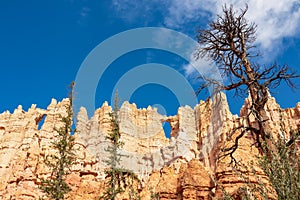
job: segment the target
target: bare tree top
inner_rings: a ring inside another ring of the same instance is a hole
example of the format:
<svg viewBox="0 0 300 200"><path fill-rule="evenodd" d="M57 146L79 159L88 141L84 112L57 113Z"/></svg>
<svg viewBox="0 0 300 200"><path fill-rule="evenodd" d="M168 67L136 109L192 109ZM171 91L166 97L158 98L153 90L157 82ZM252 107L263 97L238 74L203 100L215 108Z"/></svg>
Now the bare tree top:
<svg viewBox="0 0 300 200"><path fill-rule="evenodd" d="M229 84L224 84L203 76L204 81L199 90L214 85L215 91L218 92L224 90L235 90L237 95L243 94L247 91L259 86L267 88L269 87L273 88L278 86L281 80L285 80L289 86L294 87L294 84L289 79L297 77L294 72L289 72L289 68L287 65L283 66L279 66L275 63L270 66L264 66L256 63L252 59L260 55L255 47L256 33L256 24L247 20L245 16L248 10L247 4L244 9L234 10L233 5L229 6L224 5L222 15L218 15L216 19L210 23L207 29L199 29L197 37L200 47L196 55L197 58L204 57L214 61L223 77L229 79Z"/></svg>
<svg viewBox="0 0 300 200"><path fill-rule="evenodd" d="M234 90L238 96L249 92L251 100L248 115L244 117L248 123L251 115L257 126L253 126L253 124L249 123L236 128L230 135L238 133L232 146L224 149L226 155L230 155L234 161L233 154L238 147L240 138L250 132L254 135L257 146L260 148L262 143L268 140L270 130L267 129L267 122L268 120L265 109L265 105L269 97L269 90L278 86L283 79L290 87L295 87L291 79L300 77L293 72L290 72L288 65L280 66L275 63L269 66L263 65L256 63L254 57L258 56L254 43L256 38L256 24L248 21L245 17L248 7L235 11L232 6L224 6L222 15L217 16L217 18L209 24L208 28L199 30L197 36L200 47L196 55L197 58L204 57L215 62L220 72L227 80L222 82L204 76L198 77L204 80L199 89L199 92L208 87L213 87L213 95L222 91Z"/></svg>

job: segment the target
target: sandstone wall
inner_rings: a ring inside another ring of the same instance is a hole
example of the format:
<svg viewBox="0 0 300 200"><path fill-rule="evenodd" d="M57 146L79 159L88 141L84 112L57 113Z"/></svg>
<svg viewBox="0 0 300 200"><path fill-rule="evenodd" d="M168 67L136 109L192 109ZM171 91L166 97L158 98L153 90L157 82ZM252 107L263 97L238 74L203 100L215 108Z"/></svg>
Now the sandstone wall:
<svg viewBox="0 0 300 200"><path fill-rule="evenodd" d="M234 136L229 136L232 129L245 123L241 118L230 113L225 95L220 95L214 101L201 102L193 108L187 106L179 108L176 116L161 116L155 108L139 109L133 104L125 102L119 110L121 137L125 144L121 153L128 156L123 158L121 165L136 172L143 181L143 187L140 192L144 199L150 199L151 192L159 193L162 199L210 199L210 196L221 196L222 192L219 186L220 185L230 192L234 193L242 182L228 165L230 158L219 159L223 148L232 142ZM54 129L61 125L61 117L66 115L66 106L69 102L67 98L59 102L53 99L47 109L40 109L33 105L28 111L24 111L20 105L13 113L5 112L0 115L0 199L37 199L42 195L38 187L41 177L49 176L49 171L43 163L43 159L52 152L51 143L56 133ZM100 195L103 188L105 161L108 155L105 149L109 143L105 138L110 128L110 118L109 113L113 110L105 102L100 109L96 110L93 117L89 119L85 109L81 108L77 118L77 131L75 135L75 139L78 158L68 179L73 191L69 194L69 199L95 199ZM300 124L300 103L294 108L282 110L276 102L271 96L266 106L270 126L276 135L283 135L282 126L287 131L298 128ZM258 151L253 145L253 138L249 134L241 140L241 146L235 154L237 160L246 165L254 161ZM166 138L163 128L163 123L171 123L171 138ZM241 110L241 116L246 116L250 101L246 99L245 104ZM259 176L267 181L261 170L256 168Z"/></svg>

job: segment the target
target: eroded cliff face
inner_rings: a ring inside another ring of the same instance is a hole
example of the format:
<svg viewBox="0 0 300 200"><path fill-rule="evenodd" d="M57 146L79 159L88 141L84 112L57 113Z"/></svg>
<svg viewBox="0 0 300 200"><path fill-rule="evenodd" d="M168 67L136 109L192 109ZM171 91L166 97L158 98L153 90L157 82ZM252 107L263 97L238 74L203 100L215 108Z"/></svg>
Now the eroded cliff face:
<svg viewBox="0 0 300 200"><path fill-rule="evenodd" d="M187 106L179 108L176 116L161 116L155 108L138 109L135 104L123 103L119 113L121 138L125 145L121 153L125 155L122 159L121 165L128 169L132 169L140 178L143 182L143 186L140 190L141 199L151 199L151 193L160 194L161 199L211 199L212 196L221 197L223 193L221 187L233 194L238 193L238 188L244 183L229 165L230 161L228 157L222 158L222 148L232 144L236 136L231 134L234 128L246 123L253 123L254 119L246 122L240 117L247 115L250 100L246 99L239 117L230 113L225 95L221 95L214 100L201 101L194 109ZM69 103L68 98L59 102L53 100L47 109L40 109L33 105L28 111L24 111L20 105L13 113L5 112L0 115L0 193L1 199L38 199L42 194L38 187L41 178L48 176L50 172L43 163L43 159L52 152L51 143L56 133L54 129L62 125L61 117L66 115L66 107ZM96 110L93 117L89 119L85 109L81 108L77 118L77 131L75 135L75 144L76 154L78 158L67 180L73 189L69 194L68 199L97 199L103 190L104 170L106 166L105 161L108 155L105 150L109 142L104 138L110 129L110 117L111 107L105 102L100 109ZM283 135L282 126L287 132L300 126L300 103L294 108L282 110L271 96L266 106L268 120L268 124L276 135ZM254 178L258 176L267 183L267 178L255 163L258 151L253 145L254 139L250 134L240 139L240 148L234 153L236 160L248 167L251 162L256 171L255 175L248 171L253 178L252 182L258 181ZM171 138L166 138L163 128L163 123L171 123Z"/></svg>

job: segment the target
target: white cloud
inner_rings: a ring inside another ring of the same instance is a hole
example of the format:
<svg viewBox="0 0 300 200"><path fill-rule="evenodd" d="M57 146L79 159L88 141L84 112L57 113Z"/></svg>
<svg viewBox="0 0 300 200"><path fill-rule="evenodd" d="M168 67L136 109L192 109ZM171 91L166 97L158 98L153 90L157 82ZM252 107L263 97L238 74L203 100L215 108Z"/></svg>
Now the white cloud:
<svg viewBox="0 0 300 200"><path fill-rule="evenodd" d="M151 3L147 0L112 0L112 7L117 13L120 18L125 20L131 23L134 22L139 21L143 21L144 26L147 26L149 22L153 20L155 12L159 11L162 12L165 10L166 5L164 4L164 0L160 1L161 0L151 0Z"/></svg>
<svg viewBox="0 0 300 200"><path fill-rule="evenodd" d="M92 9L86 6L84 6L82 7L81 8L79 12L79 17L77 21L78 24L80 25L84 25L85 23L85 21L89 16L92 10L90 10Z"/></svg>
<svg viewBox="0 0 300 200"><path fill-rule="evenodd" d="M251 21L255 22L258 26L257 33L257 40L256 42L259 49L264 55L267 55L270 60L274 59L277 53L280 52L283 45L283 39L287 37L300 37L300 0L154 0L150 1L142 0L112 0L117 11L122 11L122 17L132 20L139 20L141 15L145 21L146 20L151 21L156 11L159 10L163 17L162 24L167 27L176 29L185 32L188 28L189 23L195 22L195 29L199 28L199 23L207 22L209 16L214 17L221 13L222 7L225 3L228 5L233 4L235 9L244 8L246 3L248 4L247 18ZM187 73L191 69L186 69Z"/></svg>
<svg viewBox="0 0 300 200"><path fill-rule="evenodd" d="M187 24L188 22L193 21L201 20L201 18L205 17L206 13L205 12L213 10L214 5L213 1L203 0L205 1L195 0L173 0L169 5L167 9L168 12L166 13L164 21L166 25L167 26L173 28L181 28Z"/></svg>
<svg viewBox="0 0 300 200"><path fill-rule="evenodd" d="M244 8L247 2L249 9L246 16L249 20L254 22L258 25L257 36L257 42L263 50L269 50L274 48L274 44L279 45L284 37L300 36L299 30L300 26L300 1L298 0L248 0L221 0L221 2L216 0L174 0L172 4L168 9L168 13L165 17L166 26L167 25L172 28L176 28L179 26L183 26L191 20L195 20L196 19L201 20L203 10L212 13L214 17L222 11L222 7L225 3L234 5L235 8Z"/></svg>
<svg viewBox="0 0 300 200"><path fill-rule="evenodd" d="M246 17L251 21L255 22L258 26L257 33L257 43L261 46L262 50L270 51L279 47L275 45L280 45L284 37L299 36L300 20L300 0L265 0L263 1L257 0L241 1L233 0L233 5L237 4L240 7L242 7L244 3L239 2L248 2L249 8L248 12Z"/></svg>
<svg viewBox="0 0 300 200"><path fill-rule="evenodd" d="M91 9L88 7L82 7L80 13L81 17L85 17L88 16L89 12L90 14Z"/></svg>
<svg viewBox="0 0 300 200"><path fill-rule="evenodd" d="M194 54L191 54L189 63L183 66L186 78L187 77L194 79L198 77L191 77L196 74L198 75L196 76L203 76L207 78L213 79L222 82L222 78L221 75L218 70L216 65L207 59L203 58L195 59L195 58Z"/></svg>
<svg viewBox="0 0 300 200"><path fill-rule="evenodd" d="M220 13L224 4L233 4L235 8L244 8L246 3L250 6L246 17L251 21L254 21L258 26L258 33L257 42L262 45L262 48L269 48L278 40L280 40L284 37L290 37L299 34L300 22L300 0L241 0L152 0L151 2L143 0L113 0L113 5L116 10L123 13L121 17L130 20L140 19L138 17L153 17L153 13L157 10L163 11L164 23L168 28L178 28L184 30L184 26L190 21L208 20L203 18L206 12L210 13L215 16Z"/></svg>

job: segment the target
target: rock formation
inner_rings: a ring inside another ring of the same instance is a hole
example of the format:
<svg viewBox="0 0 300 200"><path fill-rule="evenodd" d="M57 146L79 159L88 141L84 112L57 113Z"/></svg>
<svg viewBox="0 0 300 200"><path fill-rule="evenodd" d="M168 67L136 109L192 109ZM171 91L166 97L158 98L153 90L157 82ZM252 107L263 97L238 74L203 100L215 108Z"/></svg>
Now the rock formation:
<svg viewBox="0 0 300 200"><path fill-rule="evenodd" d="M161 116L155 108L138 109L135 104L124 103L119 111L121 139L125 144L121 153L127 156L122 159L121 166L134 171L139 176L143 183L140 193L143 199L151 199L151 194L159 194L162 199L211 199L212 196L221 197L224 189L232 194L237 194L239 189L243 182L229 166L230 159L226 157L221 159L222 148L230 144L235 136L230 134L233 129L245 123L241 118L247 114L250 100L246 99L239 117L230 113L225 95L221 95L214 100L202 101L193 108L187 106L179 108L176 116ZM54 129L62 125L61 117L66 115L65 105L69 103L68 99L63 99L60 103L53 99L47 109L40 109L33 105L28 111L24 111L20 105L13 113L5 112L0 115L0 199L38 199L42 194L38 187L42 177L47 177L50 172L43 163L43 159L52 152L51 143L56 133ZM73 189L68 195L68 199L97 199L103 190L104 170L106 166L105 162L107 155L106 149L108 142L105 137L110 129L110 113L113 109L105 102L89 120L86 109L81 108L77 116L76 132L75 136L77 161L67 179ZM266 106L270 126L276 135L282 134L282 126L287 132L300 126L300 102L295 108L281 109L271 96ZM247 135L240 140L240 147L235 153L235 157L238 161L246 166L256 161L257 150L253 145L253 139L251 135ZM250 175L255 183L255 176L259 176L264 182L268 181L261 169L255 165L256 175ZM163 123L171 123L171 138L166 138L163 128Z"/></svg>

